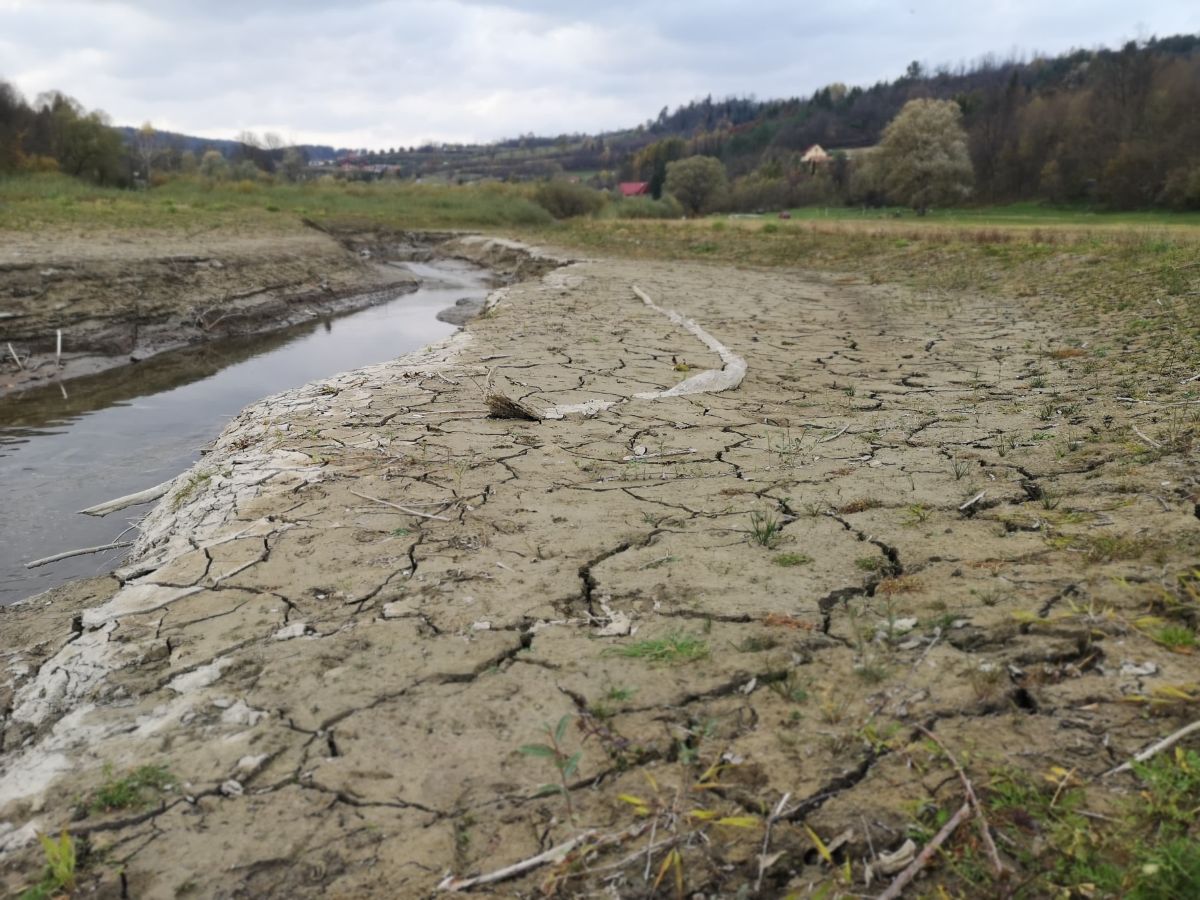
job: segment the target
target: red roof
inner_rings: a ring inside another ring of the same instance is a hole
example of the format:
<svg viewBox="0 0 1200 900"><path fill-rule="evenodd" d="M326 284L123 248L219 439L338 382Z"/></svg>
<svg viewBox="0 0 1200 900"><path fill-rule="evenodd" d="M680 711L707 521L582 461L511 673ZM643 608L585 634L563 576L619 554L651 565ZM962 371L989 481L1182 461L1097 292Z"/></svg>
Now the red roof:
<svg viewBox="0 0 1200 900"><path fill-rule="evenodd" d="M622 196L626 197L650 194L650 187L649 182L624 182L619 184L619 190Z"/></svg>

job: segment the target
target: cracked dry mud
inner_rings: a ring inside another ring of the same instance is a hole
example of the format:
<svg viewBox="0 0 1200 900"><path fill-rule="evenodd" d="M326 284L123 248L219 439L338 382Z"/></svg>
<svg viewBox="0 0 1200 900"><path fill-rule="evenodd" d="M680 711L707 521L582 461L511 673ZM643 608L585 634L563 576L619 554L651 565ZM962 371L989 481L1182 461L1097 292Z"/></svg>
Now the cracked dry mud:
<svg viewBox="0 0 1200 900"><path fill-rule="evenodd" d="M960 787L946 762L915 767L902 742L921 722L978 766L1067 767L1094 777L1180 723L1125 701L1189 679L1190 658L1170 653L1128 624L1195 551L1194 472L1180 456L1133 463L1127 429L1149 410L1113 401L1047 355L1065 339L1052 310L973 297L932 298L854 278L688 264L576 260L492 295L490 311L444 345L271 398L245 411L152 513L128 568L1 611L0 864L8 889L35 880L41 860L32 835L66 828L87 841L84 889L113 897L430 896L447 877L493 872L594 829L594 849L568 866L550 864L476 890L530 897L548 882L568 895L645 896L669 846L679 851L688 890L726 897L757 883L767 897L831 880L808 834L848 835L843 851L857 862L900 845L916 808L959 803ZM723 361L693 335L639 300L632 287L694 321L749 364L743 383L728 392L638 400ZM86 804L108 765L118 772L149 764L166 766L179 784L142 808L95 813ZM569 713L565 752L584 751L565 802L538 789L557 775L548 760L519 752ZM614 401L598 414L538 422L488 418L483 390L490 388L538 409ZM672 636L700 649L690 661L623 655ZM463 239L458 252L484 261L522 252L511 245ZM682 814L699 809L758 823L740 828ZM764 816L776 809L765 871L759 875Z"/></svg>

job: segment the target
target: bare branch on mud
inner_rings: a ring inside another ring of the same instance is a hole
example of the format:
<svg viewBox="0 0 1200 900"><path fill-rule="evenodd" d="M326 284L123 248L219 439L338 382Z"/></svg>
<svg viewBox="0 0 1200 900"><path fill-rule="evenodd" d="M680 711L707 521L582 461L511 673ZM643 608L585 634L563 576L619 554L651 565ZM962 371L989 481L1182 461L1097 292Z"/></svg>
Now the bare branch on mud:
<svg viewBox="0 0 1200 900"><path fill-rule="evenodd" d="M1188 735L1200 730L1200 719L1178 730L1135 756L1129 761L1102 774L1102 778L1132 770L1134 764L1146 761L1161 752L1169 748Z"/></svg>
<svg viewBox="0 0 1200 900"><path fill-rule="evenodd" d="M443 516L420 511L385 500L351 490L350 493L363 499L391 507L406 514L427 519L443 521L451 521Z"/></svg>
<svg viewBox="0 0 1200 900"><path fill-rule="evenodd" d="M1152 439L1145 434L1136 426L1132 426L1132 429L1138 437L1154 449L1161 449L1162 445L1161 443Z"/></svg>
<svg viewBox="0 0 1200 900"><path fill-rule="evenodd" d="M876 900L895 900L900 897L904 889L922 869L937 850L970 814L972 805L966 801L957 812L922 850L915 860L895 878L889 887Z"/></svg>
<svg viewBox="0 0 1200 900"><path fill-rule="evenodd" d="M972 784L963 769L949 749L936 734L921 725L917 725L918 730L935 743L943 751L954 768L963 786L968 800L975 813L983 840L987 849L997 876L1001 876L1005 873L1006 868L1000 858L990 832L989 825L980 802Z"/></svg>
<svg viewBox="0 0 1200 900"><path fill-rule="evenodd" d="M816 443L825 443L836 439L846 432L850 426L847 424L840 430L834 434L817 440Z"/></svg>
<svg viewBox="0 0 1200 900"><path fill-rule="evenodd" d="M173 485L174 479L145 490L120 497L79 511L80 514L98 517L102 517L127 508L156 500L165 495Z"/></svg>
<svg viewBox="0 0 1200 900"><path fill-rule="evenodd" d="M767 869L773 860L768 859L768 853L771 834L773 824L779 819L791 795L790 792L784 794L771 814L766 820L764 837L758 861L758 871L755 886L755 893L759 892Z"/></svg>
<svg viewBox="0 0 1200 900"><path fill-rule="evenodd" d="M962 504L958 508L959 511L966 511L986 497L986 490L983 490Z"/></svg>
<svg viewBox="0 0 1200 900"><path fill-rule="evenodd" d="M105 545L68 551L25 563L25 569L33 569L69 558L125 548L133 546L133 542L116 542Z"/></svg>
<svg viewBox="0 0 1200 900"><path fill-rule="evenodd" d="M596 832L587 831L538 855L490 873L466 879L459 879L449 876L438 885L439 890L454 892L469 890L475 886L495 883L517 877L535 868L562 860L572 850L589 840Z"/></svg>

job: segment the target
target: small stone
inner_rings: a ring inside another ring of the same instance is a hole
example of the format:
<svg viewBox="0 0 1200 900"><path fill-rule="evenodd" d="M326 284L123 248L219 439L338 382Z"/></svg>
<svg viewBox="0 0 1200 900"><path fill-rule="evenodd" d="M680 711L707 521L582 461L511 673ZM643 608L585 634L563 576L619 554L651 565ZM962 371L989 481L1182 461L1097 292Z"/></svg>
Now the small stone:
<svg viewBox="0 0 1200 900"><path fill-rule="evenodd" d="M257 771L268 758L267 754L255 755L242 757L238 762L236 767L239 772L253 773Z"/></svg>
<svg viewBox="0 0 1200 900"><path fill-rule="evenodd" d="M221 722L228 725L244 725L252 727L266 717L266 712L249 707L243 700L239 700L223 712Z"/></svg>
<svg viewBox="0 0 1200 900"><path fill-rule="evenodd" d="M1120 671L1122 675L1129 676L1147 676L1156 674L1159 670L1157 665L1152 662L1147 662L1140 664L1126 661L1122 663Z"/></svg>
<svg viewBox="0 0 1200 900"><path fill-rule="evenodd" d="M303 636L307 630L307 624L302 622L297 622L284 627L275 632L272 636L272 640L282 641L297 638Z"/></svg>
<svg viewBox="0 0 1200 900"><path fill-rule="evenodd" d="M472 626L472 630L479 631L487 631L491 630L492 626L490 622L485 620L481 620L473 623Z"/></svg>
<svg viewBox="0 0 1200 900"><path fill-rule="evenodd" d="M233 778L221 784L219 789L220 793L229 797L235 797L243 795L244 789L241 783Z"/></svg>

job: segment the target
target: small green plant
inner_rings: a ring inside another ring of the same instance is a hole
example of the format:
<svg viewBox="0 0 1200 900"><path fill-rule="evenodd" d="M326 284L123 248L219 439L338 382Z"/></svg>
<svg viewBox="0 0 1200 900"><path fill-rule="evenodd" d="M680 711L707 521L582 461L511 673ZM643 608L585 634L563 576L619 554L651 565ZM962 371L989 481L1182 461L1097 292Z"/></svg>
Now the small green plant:
<svg viewBox="0 0 1200 900"><path fill-rule="evenodd" d="M1196 634L1190 629L1183 625L1170 624L1160 627L1154 635L1156 641L1169 649L1176 651L1187 651L1197 646Z"/></svg>
<svg viewBox="0 0 1200 900"><path fill-rule="evenodd" d="M991 822L1029 875L1030 896L1063 896L1063 886L1087 885L1092 896L1131 898L1138 900L1193 897L1200 880L1200 845L1194 839L1195 811L1200 802L1200 754L1177 747L1173 755L1167 753L1132 768L1142 788L1101 818L1088 814L1086 785L1071 772L1055 766L1038 781L1034 774L1015 771L994 774L985 795Z"/></svg>
<svg viewBox="0 0 1200 900"><path fill-rule="evenodd" d="M955 459L952 462L952 470L955 480L960 480L968 474L970 470L970 464L967 460Z"/></svg>
<svg viewBox="0 0 1200 900"><path fill-rule="evenodd" d="M537 792L538 797L558 792L563 798L569 819L573 826L575 821L569 786L569 781L576 773L583 754L581 749L570 755L564 748L563 743L567 729L575 715L568 713L561 718L555 727L543 726L548 742L521 746L518 751L523 755L534 758L546 759L552 763L557 771L558 777L558 784L549 783L542 785Z"/></svg>
<svg viewBox="0 0 1200 900"><path fill-rule="evenodd" d="M1061 495L1050 489L1045 488L1040 491L1040 501L1043 508L1048 511L1053 510L1059 506L1061 502Z"/></svg>
<svg viewBox="0 0 1200 900"><path fill-rule="evenodd" d="M45 859L45 865L41 881L23 892L20 896L21 900L45 900L71 894L75 888L77 864L77 855L75 843L72 837L64 830L58 839L43 834L38 836Z"/></svg>
<svg viewBox="0 0 1200 900"><path fill-rule="evenodd" d="M920 504L911 504L906 509L902 524L908 526L912 526L926 522L928 519L931 511L926 507Z"/></svg>
<svg viewBox="0 0 1200 900"><path fill-rule="evenodd" d="M755 510L750 513L750 536L754 543L769 549L776 547L780 539L783 525L779 518L770 512Z"/></svg>
<svg viewBox="0 0 1200 900"><path fill-rule="evenodd" d="M879 556L867 556L856 558L855 563L856 567L863 571L873 573L877 572L884 568L885 564L885 560Z"/></svg>
<svg viewBox="0 0 1200 900"><path fill-rule="evenodd" d="M675 633L660 639L649 639L622 646L610 648L605 654L634 659L642 659L652 663L673 665L691 662L706 658L709 654L709 647L706 641L693 635Z"/></svg>
<svg viewBox="0 0 1200 900"><path fill-rule="evenodd" d="M139 767L120 778L115 778L111 764L106 764L103 770L104 781L94 794L89 805L90 812L96 813L139 808L148 804L154 794L168 791L176 782L165 767L148 765Z"/></svg>
<svg viewBox="0 0 1200 900"><path fill-rule="evenodd" d="M812 562L812 558L804 554L798 553L783 553L774 557L772 561L775 565L786 568L795 567L808 564Z"/></svg>
<svg viewBox="0 0 1200 900"><path fill-rule="evenodd" d="M615 702L623 702L627 701L633 697L637 690L636 688L632 688L613 686L605 695L607 700Z"/></svg>
<svg viewBox="0 0 1200 900"><path fill-rule="evenodd" d="M784 678L770 682L767 687L774 693L786 701L797 704L805 702L808 698L807 684L803 683L795 670L791 669L787 673Z"/></svg>
<svg viewBox="0 0 1200 900"><path fill-rule="evenodd" d="M187 503L203 485L210 481L214 473L210 471L196 473L191 475L180 490L173 496L171 509L176 512Z"/></svg>
<svg viewBox="0 0 1200 900"><path fill-rule="evenodd" d="M743 639L739 644L735 644L734 648L740 652L747 653L755 653L767 651L773 649L778 646L778 641L772 636L750 635Z"/></svg>

